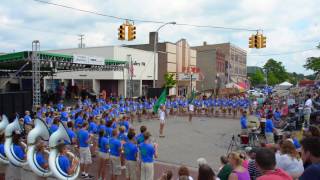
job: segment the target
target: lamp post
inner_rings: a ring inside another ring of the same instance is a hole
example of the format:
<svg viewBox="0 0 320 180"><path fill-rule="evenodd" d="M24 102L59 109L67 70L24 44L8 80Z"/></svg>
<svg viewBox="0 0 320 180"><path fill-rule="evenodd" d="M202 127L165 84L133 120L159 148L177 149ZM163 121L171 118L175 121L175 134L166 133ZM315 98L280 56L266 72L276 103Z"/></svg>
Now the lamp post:
<svg viewBox="0 0 320 180"><path fill-rule="evenodd" d="M165 25L171 24L173 25L177 23L175 22L168 22L163 24L156 30L154 38L154 68L153 83L153 88L157 87L156 86L155 80L156 72L156 60L157 44L157 38L158 36L159 38L158 33L162 27L167 26Z"/></svg>
<svg viewBox="0 0 320 180"><path fill-rule="evenodd" d="M193 78L192 80L193 76L193 72L190 72L190 95L192 95L192 82Z"/></svg>

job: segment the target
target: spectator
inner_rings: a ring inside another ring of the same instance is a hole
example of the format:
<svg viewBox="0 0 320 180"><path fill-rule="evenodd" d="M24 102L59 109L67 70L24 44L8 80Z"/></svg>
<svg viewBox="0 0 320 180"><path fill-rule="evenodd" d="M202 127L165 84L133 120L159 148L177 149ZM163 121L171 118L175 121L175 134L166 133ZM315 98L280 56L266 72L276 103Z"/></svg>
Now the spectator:
<svg viewBox="0 0 320 180"><path fill-rule="evenodd" d="M309 127L310 134L311 136L316 137L320 137L320 128L318 126L312 125Z"/></svg>
<svg viewBox="0 0 320 180"><path fill-rule="evenodd" d="M267 148L262 148L256 151L256 162L258 167L263 175L257 178L257 180L292 180L292 177L290 176L284 171L282 169L276 168L276 160L275 155L273 151Z"/></svg>
<svg viewBox="0 0 320 180"><path fill-rule="evenodd" d="M242 159L241 159L239 154L235 152L233 152L229 154L228 157L229 162L233 169L232 173L230 174L228 179L231 180L250 180L250 176L248 171L242 165Z"/></svg>
<svg viewBox="0 0 320 180"><path fill-rule="evenodd" d="M173 175L172 171L170 170L166 170L162 175L159 180L171 180Z"/></svg>
<svg viewBox="0 0 320 180"><path fill-rule="evenodd" d="M207 162L205 158L199 158L197 161L198 165L200 166L204 164L207 164Z"/></svg>
<svg viewBox="0 0 320 180"><path fill-rule="evenodd" d="M215 180L216 178L215 179L215 174L211 167L209 165L205 164L204 164L200 166L198 170L198 180Z"/></svg>
<svg viewBox="0 0 320 180"><path fill-rule="evenodd" d="M307 163L308 162L312 164L308 166L305 170L302 175L299 179L302 180L319 180L320 178L320 138L318 137L309 137L307 138L306 138L301 141L302 149L302 158L305 163Z"/></svg>
<svg viewBox="0 0 320 180"><path fill-rule="evenodd" d="M242 166L246 169L248 169L248 165L249 161L246 153L242 152L240 152L239 155L242 160Z"/></svg>
<svg viewBox="0 0 320 180"><path fill-rule="evenodd" d="M310 116L312 108L312 101L311 96L309 93L306 97L307 99L304 106L304 122L303 127L307 130L309 129L310 121Z"/></svg>
<svg viewBox="0 0 320 180"><path fill-rule="evenodd" d="M248 170L250 175L251 180L256 180L257 177L261 176L261 174L259 170L256 165L256 153L258 149L256 148L251 148L248 152L248 156L250 157L248 166Z"/></svg>
<svg viewBox="0 0 320 180"><path fill-rule="evenodd" d="M181 166L178 171L178 178L179 180L181 179L192 180L194 179L190 176L188 168L185 166Z"/></svg>
<svg viewBox="0 0 320 180"><path fill-rule="evenodd" d="M232 171L232 166L229 164L228 159L226 156L221 156L220 159L222 166L217 176L222 180L228 180L228 178Z"/></svg>
<svg viewBox="0 0 320 180"><path fill-rule="evenodd" d="M145 132L144 135L144 142L140 144L139 148L140 152L141 161L141 180L153 180L154 176L154 157L156 158L158 157L157 148L157 144L152 144L150 139L151 135L149 132Z"/></svg>
<svg viewBox="0 0 320 180"><path fill-rule="evenodd" d="M286 140L282 142L280 146L280 153L277 153L276 156L276 167L279 168L283 169L285 171L291 176L294 178L298 178L302 173L304 169L303 167L303 163L298 152L297 152L293 143L289 140Z"/></svg>

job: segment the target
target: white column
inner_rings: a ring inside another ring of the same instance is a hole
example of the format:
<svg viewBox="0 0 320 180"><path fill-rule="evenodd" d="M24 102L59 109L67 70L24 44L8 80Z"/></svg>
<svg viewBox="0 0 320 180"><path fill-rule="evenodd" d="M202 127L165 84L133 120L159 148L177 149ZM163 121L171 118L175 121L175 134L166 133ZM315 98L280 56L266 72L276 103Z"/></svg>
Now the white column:
<svg viewBox="0 0 320 180"><path fill-rule="evenodd" d="M93 84L93 89L95 93L99 94L100 92L100 81L95 79L92 80Z"/></svg>
<svg viewBox="0 0 320 180"><path fill-rule="evenodd" d="M142 80L140 80L140 85L139 96L142 96Z"/></svg>
<svg viewBox="0 0 320 180"><path fill-rule="evenodd" d="M127 80L124 80L123 83L123 89L124 87L123 92L124 94L123 95L126 99L127 95Z"/></svg>

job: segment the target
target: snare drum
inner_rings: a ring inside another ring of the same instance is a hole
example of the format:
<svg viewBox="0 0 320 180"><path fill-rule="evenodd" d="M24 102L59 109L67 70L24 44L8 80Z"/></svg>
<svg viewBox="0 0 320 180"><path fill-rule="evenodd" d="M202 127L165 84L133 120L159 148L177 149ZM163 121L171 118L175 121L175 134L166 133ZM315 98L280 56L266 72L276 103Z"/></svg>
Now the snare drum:
<svg viewBox="0 0 320 180"><path fill-rule="evenodd" d="M243 145L248 145L249 143L249 136L247 135L240 135L240 143Z"/></svg>
<svg viewBox="0 0 320 180"><path fill-rule="evenodd" d="M282 132L278 132L274 134L274 142L277 143L283 139L283 133Z"/></svg>

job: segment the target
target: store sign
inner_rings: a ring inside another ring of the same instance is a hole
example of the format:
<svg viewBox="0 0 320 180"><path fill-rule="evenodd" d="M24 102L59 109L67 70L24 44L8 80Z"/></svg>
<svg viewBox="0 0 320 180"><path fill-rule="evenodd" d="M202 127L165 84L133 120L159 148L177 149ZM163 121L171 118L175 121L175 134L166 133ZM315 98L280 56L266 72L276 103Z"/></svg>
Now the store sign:
<svg viewBox="0 0 320 180"><path fill-rule="evenodd" d="M178 76L178 80L190 80L191 76L192 78L192 80L199 80L199 74L191 74L193 75L184 73L179 73Z"/></svg>
<svg viewBox="0 0 320 180"><path fill-rule="evenodd" d="M96 65L105 65L105 58L101 57L91 56L75 54L73 56L73 63L81 64Z"/></svg>

